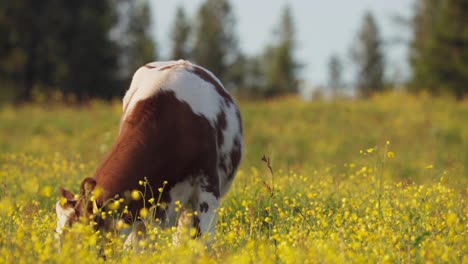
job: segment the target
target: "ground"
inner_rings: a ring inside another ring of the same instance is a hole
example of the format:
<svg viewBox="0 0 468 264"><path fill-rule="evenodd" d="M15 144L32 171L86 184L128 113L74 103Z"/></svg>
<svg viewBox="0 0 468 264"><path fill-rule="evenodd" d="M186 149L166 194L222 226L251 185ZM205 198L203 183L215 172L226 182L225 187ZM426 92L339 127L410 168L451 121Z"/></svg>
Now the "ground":
<svg viewBox="0 0 468 264"><path fill-rule="evenodd" d="M82 179L92 175L97 165L111 146L117 133L121 109L120 103L91 102L87 105L72 107L57 103L37 103L20 106L0 105L0 262L71 262L94 263L99 255L105 255L108 262L124 263L137 261L222 263L387 262L468 262L468 209L467 202L468 180L468 102L457 102L448 98L434 98L393 93L375 97L368 101L352 101L304 102L292 97L262 102L239 102L244 124L246 152L239 172L229 193L222 201L214 240L209 250L203 238L196 240L188 239L192 229L178 247L172 245L172 235L176 230L162 230L150 223L147 238L139 243L138 250L122 250L121 241L109 235L109 243L103 246L101 234L93 233L88 225L76 225L59 245L54 237L55 220L54 205L59 198L58 187L64 186L76 192ZM141 217L148 217L149 211L143 211ZM261 161L264 154L270 162Z"/></svg>

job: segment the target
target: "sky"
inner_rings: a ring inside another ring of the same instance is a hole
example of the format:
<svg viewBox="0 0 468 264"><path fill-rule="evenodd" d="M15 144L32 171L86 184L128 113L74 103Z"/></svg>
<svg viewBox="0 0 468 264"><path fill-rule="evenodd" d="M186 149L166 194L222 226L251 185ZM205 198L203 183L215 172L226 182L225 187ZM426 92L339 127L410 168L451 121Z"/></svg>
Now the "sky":
<svg viewBox="0 0 468 264"><path fill-rule="evenodd" d="M343 62L344 69L343 78L348 85L352 85L355 69L350 57L350 49L356 41L358 32L362 24L363 16L366 11L371 11L375 18L382 37L385 43L384 47L386 55L386 74L389 78L400 81L409 76L409 68L407 62L407 43L410 37L410 30L396 21L395 16L411 17L414 0L310 0L230 0L237 20L236 28L241 49L246 55L257 55L273 40L273 31L279 23L282 9L285 5L290 5L294 18L297 45L295 56L298 61L305 65L300 74L300 78L305 80L307 86L326 86L328 78L328 62L331 54L337 54ZM169 59L170 45L170 30L173 23L176 7L182 5L190 17L194 17L202 0L151 0L153 15L153 27L158 46L158 51L163 59Z"/></svg>

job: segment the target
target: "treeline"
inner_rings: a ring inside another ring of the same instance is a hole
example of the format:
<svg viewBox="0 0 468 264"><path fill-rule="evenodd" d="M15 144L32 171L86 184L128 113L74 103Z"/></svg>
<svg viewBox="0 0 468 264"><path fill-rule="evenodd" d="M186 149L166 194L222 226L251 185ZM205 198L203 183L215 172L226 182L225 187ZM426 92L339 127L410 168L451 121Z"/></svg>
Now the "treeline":
<svg viewBox="0 0 468 264"><path fill-rule="evenodd" d="M289 6L284 7L276 25L272 28L273 40L260 54L249 56L243 54L239 47L240 38L236 35L236 18L229 0L204 0L193 17L189 17L182 6L177 8L171 28L171 49L169 57L162 58L157 54L158 47L152 35L151 11L147 0L103 0L99 1L83 0L71 0L67 1L51 0L34 1L26 0L5 0L0 3L0 89L0 96L9 96L20 101L30 100L35 91L48 95L58 90L67 95L73 95L79 100L96 97L109 99L123 94L134 71L141 65L148 61L187 59L206 67L222 79L228 89L244 97L264 98L297 93L301 85L298 73L303 64L294 57L296 45L294 17ZM408 58L412 73L406 85L410 91L426 90L435 94L450 93L461 99L468 93L468 82L468 3L463 0L416 0L413 16L406 22L412 33ZM351 50L351 59L356 72L353 84L360 95L364 98L393 87L391 80L385 76L386 69L385 42L381 35L375 18L371 13L367 13ZM344 71L343 58L332 54L329 64L329 87L335 96L340 94L344 86L342 76Z"/></svg>
<svg viewBox="0 0 468 264"><path fill-rule="evenodd" d="M107 99L123 94L133 73L138 66L156 58L155 43L151 35L151 11L148 1L118 0L43 0L39 1L25 0L1 0L0 5L0 94L5 100L29 101L36 92L50 97L57 90L68 98L72 97L79 101L97 97Z"/></svg>
<svg viewBox="0 0 468 264"><path fill-rule="evenodd" d="M409 43L409 63L411 71L411 76L405 85L408 91L418 92L424 90L436 95L441 94L452 94L458 99L462 99L468 92L468 0L415 0L413 16L409 18L403 18L404 24L411 32L411 39ZM380 34L375 18L370 12L364 16L357 40L351 50L353 64L357 69L355 86L362 97L367 97L374 93L395 87L393 80L385 78L386 59L385 52L385 41ZM332 88L333 94L337 94L343 85L342 76L343 64L338 56L332 55L329 61L329 82L328 86Z"/></svg>
<svg viewBox="0 0 468 264"><path fill-rule="evenodd" d="M410 89L415 91L426 89L436 94L447 92L454 94L458 99L462 99L468 92L468 1L464 0L418 0L415 9L415 13L412 19L411 24L413 31L413 38L410 44L410 62L413 72L413 77L410 84Z"/></svg>

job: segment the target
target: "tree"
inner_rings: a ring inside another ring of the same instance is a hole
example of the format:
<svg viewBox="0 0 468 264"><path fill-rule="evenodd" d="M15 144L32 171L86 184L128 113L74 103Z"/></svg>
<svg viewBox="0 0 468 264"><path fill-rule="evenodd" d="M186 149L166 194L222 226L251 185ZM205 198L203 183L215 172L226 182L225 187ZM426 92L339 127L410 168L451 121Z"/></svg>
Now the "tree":
<svg viewBox="0 0 468 264"><path fill-rule="evenodd" d="M239 52L237 44L237 40L234 28L235 26L235 18L230 3L226 0L206 0L200 7L197 14L195 38L193 53L194 61L198 64L210 70L217 76L222 79L226 84L230 81L224 79L227 75L229 66L235 62Z"/></svg>
<svg viewBox="0 0 468 264"><path fill-rule="evenodd" d="M263 96L262 92L265 85L265 81L263 69L261 66L261 58L257 56L248 56L240 54L230 68L227 79L230 81L230 85L232 92L234 92L239 96L246 98L250 98L261 97Z"/></svg>
<svg viewBox="0 0 468 264"><path fill-rule="evenodd" d="M368 97L373 93L382 91L384 88L384 57L382 49L382 41L379 34L379 31L372 14L369 12L365 14L362 26L359 32L356 46L353 47L352 54L352 58L357 66L358 70L357 83L357 87L362 97Z"/></svg>
<svg viewBox="0 0 468 264"><path fill-rule="evenodd" d="M123 53L122 56L121 66L123 70L124 79L130 79L133 74L138 68L147 63L156 60L157 56L156 49L156 43L152 36L152 22L150 6L148 0L140 0L136 1L128 1L128 6L125 13L129 14L127 23L124 26L124 34L122 44Z"/></svg>
<svg viewBox="0 0 468 264"><path fill-rule="evenodd" d="M61 44L64 68L64 72L59 81L58 85L67 93L76 95L79 101L92 97L100 97L109 99L114 95L118 94L115 81L117 70L117 64L118 48L117 44L110 39L109 32L117 22L117 16L112 1L102 1L84 0L82 1L67 1L63 2L64 7L63 20L63 29L58 39Z"/></svg>
<svg viewBox="0 0 468 264"><path fill-rule="evenodd" d="M172 29L172 36L171 34L172 43L171 58L175 60L180 59L189 59L191 55L189 44L190 30L190 23L187 18L183 6L179 6L177 9Z"/></svg>
<svg viewBox="0 0 468 264"><path fill-rule="evenodd" d="M417 90L426 89L434 93L449 92L454 94L458 99L462 99L468 92L468 54L468 19L466 15L468 11L468 2L460 0L420 0L417 2L415 14L412 21L413 33L413 39L411 43L410 64L413 71L412 89Z"/></svg>
<svg viewBox="0 0 468 264"><path fill-rule="evenodd" d="M277 39L276 44L267 48L264 55L265 75L265 79L264 96L268 97L294 93L296 93L298 89L297 71L300 66L294 59L294 49L296 45L294 36L295 34L293 18L291 10L289 6L286 6L283 10L278 31L276 32Z"/></svg>
<svg viewBox="0 0 468 264"><path fill-rule="evenodd" d="M56 59L57 55L45 53L55 48L54 41L60 29L57 25L57 18L60 18L60 5L51 0L46 0L40 3L21 0L16 1L10 0L0 1L0 32L2 36L0 40L0 80L4 89L14 90L18 100L24 101L31 99L31 92L34 87L47 85L43 82L51 82L56 80L48 72L52 69L52 61ZM50 29L49 24L54 24Z"/></svg>
<svg viewBox="0 0 468 264"><path fill-rule="evenodd" d="M333 96L337 96L338 95L338 91L342 86L343 85L342 80L342 76L343 66L339 57L335 54L330 57L328 66L329 68L329 86L332 90Z"/></svg>
<svg viewBox="0 0 468 264"><path fill-rule="evenodd" d="M412 70L412 79L410 88L413 90L428 89L434 93L436 89L436 84L433 78L433 72L431 60L433 55L431 50L432 42L434 38L434 30L438 14L438 10L440 9L442 1L440 0L420 0L416 2L415 9L415 14L412 19L411 23L413 32L413 38L410 44L410 51L409 60Z"/></svg>
<svg viewBox="0 0 468 264"><path fill-rule="evenodd" d="M0 81L17 90L18 99L22 101L30 100L33 88L45 91L59 89L66 93L75 94L80 99L98 96L108 98L118 93L114 81L117 67L116 63L118 54L117 45L109 36L110 30L115 26L117 19L113 0L101 1L94 1L90 0L76 1L42 0L44 1L8 0L0 2L0 31L3 35L0 39Z"/></svg>

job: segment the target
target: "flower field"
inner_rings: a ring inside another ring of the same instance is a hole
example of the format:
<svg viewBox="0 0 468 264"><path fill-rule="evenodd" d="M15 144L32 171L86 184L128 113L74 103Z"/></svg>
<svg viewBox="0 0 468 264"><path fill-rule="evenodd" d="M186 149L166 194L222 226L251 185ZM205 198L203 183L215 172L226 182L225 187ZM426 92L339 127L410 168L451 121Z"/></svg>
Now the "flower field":
<svg viewBox="0 0 468 264"><path fill-rule="evenodd" d="M109 104L95 101L83 106L68 107L58 103L39 103L21 106L0 105L0 263L299 263L468 263L468 101L457 102L450 99L392 93L376 97L368 101L303 102L292 97L269 101L240 103L244 127L246 152L231 190L222 201L214 239L210 243L203 237L196 240L189 239L192 229L183 234L180 245L174 246L172 242L173 229L160 229L157 225L149 224L146 237L133 249L123 249L121 239L113 234L95 233L87 224L76 224L60 242L55 238L55 204L59 197L58 189L61 185L77 193L81 179L92 175L99 162L110 148L117 133L121 110L120 101Z"/></svg>

